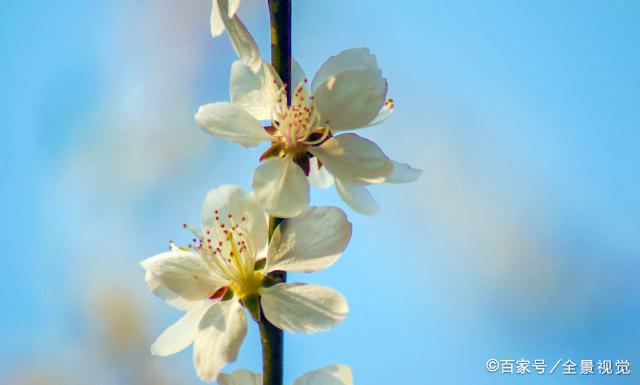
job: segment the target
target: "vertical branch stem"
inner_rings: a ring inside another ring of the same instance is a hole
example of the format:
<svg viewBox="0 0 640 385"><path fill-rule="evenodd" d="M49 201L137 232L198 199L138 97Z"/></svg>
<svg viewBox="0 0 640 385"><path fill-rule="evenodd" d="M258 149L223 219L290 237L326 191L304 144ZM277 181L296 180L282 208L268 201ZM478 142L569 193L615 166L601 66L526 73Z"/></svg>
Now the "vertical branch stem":
<svg viewBox="0 0 640 385"><path fill-rule="evenodd" d="M291 0L268 0L269 4L271 28L271 61L274 68L287 88L287 102L290 106L291 98ZM283 332L268 321L261 310L261 316L259 325L263 358L263 385L283 385ZM284 219L273 217L269 217L269 238L270 240L277 226ZM286 272L277 271L270 273L270 277L279 282L286 282Z"/></svg>
<svg viewBox="0 0 640 385"><path fill-rule="evenodd" d="M262 347L263 367L263 385L283 385L283 332L272 324L267 319L261 309L259 327ZM269 238L270 240L277 226L283 218L269 217ZM282 282L286 281L286 272L276 271L269 274L270 277L276 281Z"/></svg>
<svg viewBox="0 0 640 385"><path fill-rule="evenodd" d="M280 77L283 83L287 85L288 101L289 106L291 102L291 9L291 0L269 0L270 17L271 25L271 61L274 68Z"/></svg>

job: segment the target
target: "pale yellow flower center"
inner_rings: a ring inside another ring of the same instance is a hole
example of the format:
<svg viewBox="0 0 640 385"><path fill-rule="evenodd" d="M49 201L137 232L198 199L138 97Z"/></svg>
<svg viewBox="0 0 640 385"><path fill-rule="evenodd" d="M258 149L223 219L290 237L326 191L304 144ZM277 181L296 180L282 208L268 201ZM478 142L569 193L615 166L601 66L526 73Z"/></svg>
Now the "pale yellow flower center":
<svg viewBox="0 0 640 385"><path fill-rule="evenodd" d="M245 230L246 217L240 217L240 221L236 223L234 215L230 213L226 215L227 220L223 222L220 218L220 214L217 209L214 213L214 225L205 229L203 234L196 234L199 238L194 238L192 247L198 251L205 261L215 273L231 281L230 287L241 297L250 294L257 294L262 285L263 273L254 270L256 252L252 240Z"/></svg>
<svg viewBox="0 0 640 385"><path fill-rule="evenodd" d="M316 106L312 96L309 95L305 86L307 79L299 84L293 92L291 105L287 106L287 100L286 89L281 90L281 96L277 99L276 107L273 118L273 123L275 130L273 141L282 145L286 153L293 154L305 153L308 147L322 143L331 133L328 122L322 122Z"/></svg>

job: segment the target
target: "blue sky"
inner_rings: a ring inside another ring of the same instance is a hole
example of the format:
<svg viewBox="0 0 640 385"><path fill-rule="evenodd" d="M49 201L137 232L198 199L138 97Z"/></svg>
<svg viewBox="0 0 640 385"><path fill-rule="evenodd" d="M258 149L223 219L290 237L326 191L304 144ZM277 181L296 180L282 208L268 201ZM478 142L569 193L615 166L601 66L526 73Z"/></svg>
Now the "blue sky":
<svg viewBox="0 0 640 385"><path fill-rule="evenodd" d="M511 378L485 372L486 359L627 359L640 364L638 283L640 222L638 150L640 118L637 93L640 88L638 5L621 1L487 1L294 2L294 54L310 77L327 57L350 47L367 46L376 54L397 107L391 121L360 133L380 144L391 157L424 169L423 178L413 185L381 186L372 189L383 210L373 219L348 211L356 231L344 258L329 270L303 279L336 287L350 299L351 314L342 326L325 334L286 337L286 378L290 381L306 370L337 362L353 365L356 383L494 384L507 383L632 383L634 377L621 379L600 376ZM165 249L168 239L186 239L179 224L196 221L205 191L221 183L237 183L247 188L261 148L249 151L204 135L192 119L198 105L227 98L229 64L235 59L226 38L212 40L208 34L208 1L149 1L98 2L4 2L0 19L1 81L0 98L3 266L0 294L4 326L0 332L0 378L12 378L33 367L52 366L72 383L84 383L85 372L98 371L100 384L138 383L117 363L68 364L100 345L99 323L103 293L123 293L137 305L146 339L131 354L146 355L146 343L179 316L147 293L137 261ZM266 4L246 0L239 11L267 55L269 49ZM196 383L189 351L173 357L149 359L181 383ZM259 368L257 336L251 330L236 366ZM333 190L312 192L315 203L343 206Z"/></svg>

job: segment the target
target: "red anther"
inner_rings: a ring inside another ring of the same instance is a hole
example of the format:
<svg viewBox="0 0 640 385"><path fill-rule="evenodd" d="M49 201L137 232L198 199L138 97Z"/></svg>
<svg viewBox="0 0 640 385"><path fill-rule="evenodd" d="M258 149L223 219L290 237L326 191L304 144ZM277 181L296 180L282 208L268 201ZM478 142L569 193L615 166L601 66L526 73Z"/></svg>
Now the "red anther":
<svg viewBox="0 0 640 385"><path fill-rule="evenodd" d="M221 228L225 228L225 224L223 222L220 226Z"/></svg>
<svg viewBox="0 0 640 385"><path fill-rule="evenodd" d="M216 221L219 221L219 217L217 215L215 218Z"/></svg>

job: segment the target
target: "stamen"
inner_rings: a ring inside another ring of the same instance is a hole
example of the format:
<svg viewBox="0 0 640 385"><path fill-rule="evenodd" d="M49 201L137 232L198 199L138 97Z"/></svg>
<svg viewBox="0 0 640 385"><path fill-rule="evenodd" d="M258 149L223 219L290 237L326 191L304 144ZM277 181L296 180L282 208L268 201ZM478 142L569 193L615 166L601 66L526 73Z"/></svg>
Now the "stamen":
<svg viewBox="0 0 640 385"><path fill-rule="evenodd" d="M183 228L189 231L197 238L201 238L202 234L201 235L201 230L195 226L188 224L183 224Z"/></svg>

